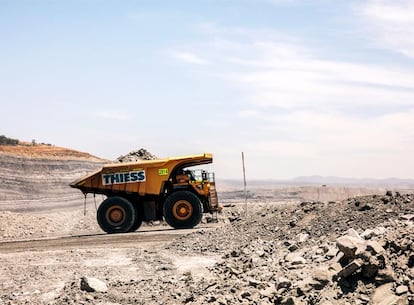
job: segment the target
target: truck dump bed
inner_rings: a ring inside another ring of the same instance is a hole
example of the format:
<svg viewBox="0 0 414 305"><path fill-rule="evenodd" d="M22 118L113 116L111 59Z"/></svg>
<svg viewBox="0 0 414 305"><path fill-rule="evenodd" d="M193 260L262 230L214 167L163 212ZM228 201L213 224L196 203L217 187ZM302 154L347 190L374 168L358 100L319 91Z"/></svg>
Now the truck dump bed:
<svg viewBox="0 0 414 305"><path fill-rule="evenodd" d="M199 165L212 163L213 159L210 153L203 154L162 159L125 163L107 164L101 169L86 176L72 182L70 186L81 190L85 194L89 193L104 194L104 195L117 193L136 194L141 196L148 195L159 195L163 185L166 181L175 176L178 171L184 168Z"/></svg>

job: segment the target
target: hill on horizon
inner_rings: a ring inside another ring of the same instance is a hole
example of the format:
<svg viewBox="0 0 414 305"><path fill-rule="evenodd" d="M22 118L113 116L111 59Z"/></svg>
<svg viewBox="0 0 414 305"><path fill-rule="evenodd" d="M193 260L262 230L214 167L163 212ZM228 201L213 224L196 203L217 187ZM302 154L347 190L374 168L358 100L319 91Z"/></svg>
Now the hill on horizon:
<svg viewBox="0 0 414 305"><path fill-rule="evenodd" d="M357 178L333 176L316 176L301 176L289 179L275 179L271 178L267 179L247 179L247 184L251 186L261 186L265 185L269 186L274 185L325 185L362 186L405 186L408 188L414 188L414 179L390 178ZM223 178L217 180L230 184L243 184L243 179L229 179Z"/></svg>
<svg viewBox="0 0 414 305"><path fill-rule="evenodd" d="M303 182L319 184L364 184L387 185L396 185L394 184L402 185L400 184L414 185L414 179L398 178L394 177L386 178L355 178L349 177L327 176L323 176L316 175L312 176L301 176L291 179L296 182Z"/></svg>

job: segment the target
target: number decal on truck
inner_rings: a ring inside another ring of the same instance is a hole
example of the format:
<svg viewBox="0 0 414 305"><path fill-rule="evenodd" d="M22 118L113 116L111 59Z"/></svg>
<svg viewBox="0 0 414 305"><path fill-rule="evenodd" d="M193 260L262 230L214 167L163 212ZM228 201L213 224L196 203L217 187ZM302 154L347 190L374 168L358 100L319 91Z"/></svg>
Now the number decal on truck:
<svg viewBox="0 0 414 305"><path fill-rule="evenodd" d="M168 168L162 168L158 169L158 175L163 176L168 175Z"/></svg>
<svg viewBox="0 0 414 305"><path fill-rule="evenodd" d="M139 171L134 171L124 172L112 173L102 174L102 184L105 185L109 185L127 183L144 182L146 179L145 173L144 169Z"/></svg>

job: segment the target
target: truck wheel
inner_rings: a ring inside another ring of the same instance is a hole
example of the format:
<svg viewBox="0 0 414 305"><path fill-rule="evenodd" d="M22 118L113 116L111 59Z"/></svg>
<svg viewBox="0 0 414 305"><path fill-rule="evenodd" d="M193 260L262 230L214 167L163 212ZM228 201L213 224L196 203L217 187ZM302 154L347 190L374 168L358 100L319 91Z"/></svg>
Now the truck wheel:
<svg viewBox="0 0 414 305"><path fill-rule="evenodd" d="M169 196L165 201L163 209L164 217L167 223L171 226L177 229L193 228L195 226L201 221L203 209L201 203L198 197L192 193L188 191L177 191Z"/></svg>
<svg viewBox="0 0 414 305"><path fill-rule="evenodd" d="M133 232L137 230L142 224L143 220L143 211L142 206L140 206L134 205L135 215L135 220L131 228L128 232Z"/></svg>
<svg viewBox="0 0 414 305"><path fill-rule="evenodd" d="M97 213L97 219L98 223L102 230L108 233L124 233L129 232L134 224L136 216L134 207L129 201L122 197L114 196L115 197L110 197L104 200L99 207Z"/></svg>

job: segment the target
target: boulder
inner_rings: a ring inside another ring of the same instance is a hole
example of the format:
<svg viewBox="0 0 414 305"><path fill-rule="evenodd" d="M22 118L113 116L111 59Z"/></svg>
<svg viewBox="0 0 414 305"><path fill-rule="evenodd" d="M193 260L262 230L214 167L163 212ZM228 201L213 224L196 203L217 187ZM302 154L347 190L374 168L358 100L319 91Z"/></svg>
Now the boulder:
<svg viewBox="0 0 414 305"><path fill-rule="evenodd" d="M289 262L293 265L297 265L306 263L306 260L302 257L300 252L291 252L285 256L285 260Z"/></svg>
<svg viewBox="0 0 414 305"><path fill-rule="evenodd" d="M366 263L362 266L361 271L363 277L367 278L371 278L376 276L380 267L380 263L375 257L371 257L368 263Z"/></svg>
<svg viewBox="0 0 414 305"><path fill-rule="evenodd" d="M290 288L292 284L290 280L288 278L284 277L279 277L277 283L277 288L278 290L282 288Z"/></svg>
<svg viewBox="0 0 414 305"><path fill-rule="evenodd" d="M377 288L372 296L371 303L373 305L394 305L398 304L399 298L398 296L394 294L393 289L393 285L392 283L388 283L380 286Z"/></svg>
<svg viewBox="0 0 414 305"><path fill-rule="evenodd" d="M326 268L321 267L316 269L315 270L313 274L312 279L312 281L308 284L314 288L314 289L319 290L323 289L329 282L331 278L330 271Z"/></svg>
<svg viewBox="0 0 414 305"><path fill-rule="evenodd" d="M408 287L404 285L401 285L397 287L395 291L395 292L397 295L401 295L407 293L409 289L408 288Z"/></svg>
<svg viewBox="0 0 414 305"><path fill-rule="evenodd" d="M81 282L80 286L81 290L89 292L101 292L99 293L107 292L108 290L108 288L106 284L102 281L96 278L88 277L87 278L86 276L81 278Z"/></svg>
<svg viewBox="0 0 414 305"><path fill-rule="evenodd" d="M347 235L340 237L336 239L336 243L341 252L344 253L345 258L351 259L355 258L355 254L359 246L360 248L363 243L363 240L359 238L353 236Z"/></svg>
<svg viewBox="0 0 414 305"><path fill-rule="evenodd" d="M387 267L387 268L379 270L375 278L375 282L380 285L383 284L393 282L395 281L395 275L393 270L391 267Z"/></svg>
<svg viewBox="0 0 414 305"><path fill-rule="evenodd" d="M379 242L374 241L370 240L372 241L368 241L366 245L366 250L370 252L373 255L381 254L381 253L385 252L385 250L381 245Z"/></svg>
<svg viewBox="0 0 414 305"><path fill-rule="evenodd" d="M360 240L361 238L362 240L362 238L358 232L352 228L348 229L346 232L346 236L349 236L354 237Z"/></svg>
<svg viewBox="0 0 414 305"><path fill-rule="evenodd" d="M302 243L303 242L307 241L309 239L310 235L307 233L301 233L297 236L297 240Z"/></svg>
<svg viewBox="0 0 414 305"><path fill-rule="evenodd" d="M298 257L293 258L291 262L292 265L299 265L306 264L306 259L301 256L296 256Z"/></svg>
<svg viewBox="0 0 414 305"><path fill-rule="evenodd" d="M371 264L367 264L362 266L361 273L364 278L370 278L375 277L378 272L378 267L375 265Z"/></svg>
<svg viewBox="0 0 414 305"><path fill-rule="evenodd" d="M336 256L338 252L339 251L337 247L330 246L329 248L328 246L328 250L325 255L328 258L332 258Z"/></svg>
<svg viewBox="0 0 414 305"><path fill-rule="evenodd" d="M362 238L366 239L370 239L375 236L374 230L370 229L366 229L361 235Z"/></svg>
<svg viewBox="0 0 414 305"><path fill-rule="evenodd" d="M355 259L357 260L354 260L343 268L337 275L337 277L342 278L346 278L350 276L356 272L362 267L363 263L364 262L360 259Z"/></svg>

